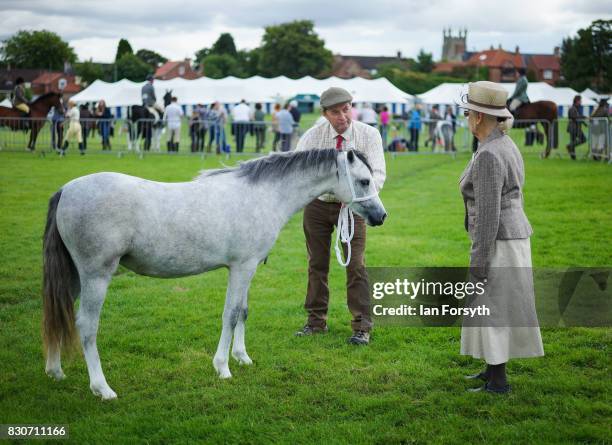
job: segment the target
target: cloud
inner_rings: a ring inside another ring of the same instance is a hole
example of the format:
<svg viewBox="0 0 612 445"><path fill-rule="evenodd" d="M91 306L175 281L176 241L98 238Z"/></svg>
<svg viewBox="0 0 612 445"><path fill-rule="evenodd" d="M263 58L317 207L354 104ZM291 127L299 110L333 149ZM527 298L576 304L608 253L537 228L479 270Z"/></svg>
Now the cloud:
<svg viewBox="0 0 612 445"><path fill-rule="evenodd" d="M363 1L296 0L289 2L282 0L234 0L221 2L217 0L165 2L146 0L107 0L103 2L87 2L72 0L3 0L0 6L3 22L0 38L4 39L21 29L48 29L59 34L74 46L79 57L112 62L119 38L127 38L135 49L144 48L153 49L174 60L192 55L200 48L211 45L221 32L231 32L239 48L252 48L259 45L265 26L300 19L308 19L315 22L317 32L325 39L327 47L336 53L372 55L392 55L399 49L406 55L414 57L421 47L439 57L442 44L442 28L468 28L468 45L470 49L499 44L512 50L517 44L526 52L550 52L563 38L599 18L611 18L612 0L591 0L587 2L576 2L572 0L517 0L510 5L490 0L465 0L458 2L450 0L382 0L377 2Z"/></svg>

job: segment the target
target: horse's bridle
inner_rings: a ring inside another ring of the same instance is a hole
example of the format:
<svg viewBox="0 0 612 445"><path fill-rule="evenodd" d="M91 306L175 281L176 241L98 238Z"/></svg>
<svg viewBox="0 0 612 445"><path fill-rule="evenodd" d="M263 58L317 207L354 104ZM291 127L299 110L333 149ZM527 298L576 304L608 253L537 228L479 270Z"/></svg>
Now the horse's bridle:
<svg viewBox="0 0 612 445"><path fill-rule="evenodd" d="M361 197L357 197L355 191L353 183L352 176L350 172L348 158L348 151L343 151L339 153L338 161L339 165L338 169L340 173L343 170L346 176L349 186L351 193L351 201L347 203L342 203L348 206L355 202L359 202L368 200L378 196L379 193L376 191L372 194ZM341 167L343 163L344 168Z"/></svg>

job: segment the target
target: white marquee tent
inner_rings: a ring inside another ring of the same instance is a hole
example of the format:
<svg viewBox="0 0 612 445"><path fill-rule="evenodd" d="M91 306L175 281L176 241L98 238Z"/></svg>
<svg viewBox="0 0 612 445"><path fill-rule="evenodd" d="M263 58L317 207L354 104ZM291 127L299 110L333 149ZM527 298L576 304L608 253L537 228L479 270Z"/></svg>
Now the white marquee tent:
<svg viewBox="0 0 612 445"><path fill-rule="evenodd" d="M204 77L193 80L178 78L166 81L155 80L154 85L158 101L160 101L167 90L172 90L172 94L178 98L179 105L192 106L199 103L208 104L218 101L226 105L232 105L238 103L243 99L252 104L258 102L265 104L268 112L274 102L283 102L297 95L310 95L317 98L326 89L331 86L338 86L347 89L353 96L356 103L385 103L395 112L400 112L406 109L408 102L413 100L413 96L401 91L384 78L370 80L361 78L345 79L334 77L319 80L309 76L298 79L291 79L284 76L273 78L265 78L258 76L242 79L230 76L222 79L213 79ZM114 83L110 83L98 80L72 98L76 103L95 102L103 99L108 106L118 108L118 116L122 115L121 108L141 103L141 89L144 83L137 83L124 79Z"/></svg>
<svg viewBox="0 0 612 445"><path fill-rule="evenodd" d="M586 89L579 94L581 94L583 98L587 98L591 99L595 101L598 101L602 99L609 99L612 95L612 94L608 93L609 94L601 94L597 93L588 87L587 89Z"/></svg>
<svg viewBox="0 0 612 445"><path fill-rule="evenodd" d="M560 116L567 116L567 111L571 107L574 96L580 93L568 87L553 87L544 82L530 82L528 88L527 93L531 101L550 100L556 103L559 108L558 112ZM424 103L430 105L436 104L447 105L452 105L460 101L461 95L467 93L468 86L467 83L443 83L422 94L417 97ZM591 99L587 97L583 97L582 104L585 108L584 115L590 115L597 104ZM500 83L511 95L514 90L515 83Z"/></svg>

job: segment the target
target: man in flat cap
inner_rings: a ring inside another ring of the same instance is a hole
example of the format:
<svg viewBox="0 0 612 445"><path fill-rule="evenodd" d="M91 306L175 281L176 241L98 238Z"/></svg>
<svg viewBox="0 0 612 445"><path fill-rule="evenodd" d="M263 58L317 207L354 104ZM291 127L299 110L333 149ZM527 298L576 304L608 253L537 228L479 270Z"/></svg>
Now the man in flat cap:
<svg viewBox="0 0 612 445"><path fill-rule="evenodd" d="M386 176L386 169L381 136L377 129L361 122L352 120L352 97L349 92L341 88L332 87L322 93L320 103L324 122L311 128L303 135L298 144L296 150L334 148L338 150L355 149L365 154L373 171L373 177L377 190L382 189ZM303 225L309 262L307 293L304 306L309 315L305 326L295 335L304 336L327 332L327 317L329 298L328 278L332 232L337 224L341 203L330 193L316 199L304 209ZM369 345L372 322L369 310L370 304L369 287L364 258L366 239L366 223L360 216L354 214L355 220L354 236L351 242L352 252L350 262L347 268L347 303L352 316L352 326L353 334L348 340L350 344Z"/></svg>

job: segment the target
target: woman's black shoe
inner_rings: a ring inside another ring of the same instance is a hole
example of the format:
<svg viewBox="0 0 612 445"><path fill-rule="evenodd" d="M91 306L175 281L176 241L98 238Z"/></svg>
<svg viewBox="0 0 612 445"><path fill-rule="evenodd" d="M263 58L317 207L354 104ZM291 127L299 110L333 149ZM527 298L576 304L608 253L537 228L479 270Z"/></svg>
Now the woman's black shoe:
<svg viewBox="0 0 612 445"><path fill-rule="evenodd" d="M489 381L485 372L480 372L480 373L469 375L464 376L464 379L469 380L474 380L479 379L485 382Z"/></svg>
<svg viewBox="0 0 612 445"><path fill-rule="evenodd" d="M493 386L488 382L483 386L475 388L470 388L466 390L469 392L487 392L495 394L506 394L511 392L511 386L508 384L502 387L497 387Z"/></svg>

